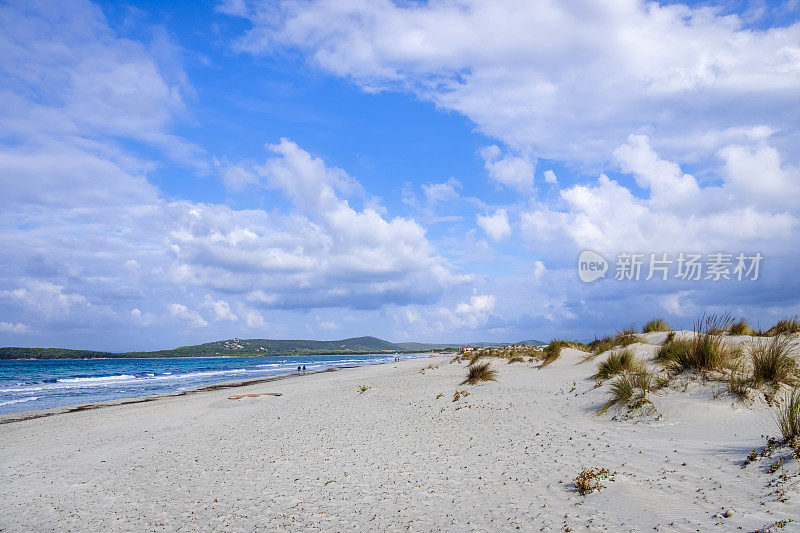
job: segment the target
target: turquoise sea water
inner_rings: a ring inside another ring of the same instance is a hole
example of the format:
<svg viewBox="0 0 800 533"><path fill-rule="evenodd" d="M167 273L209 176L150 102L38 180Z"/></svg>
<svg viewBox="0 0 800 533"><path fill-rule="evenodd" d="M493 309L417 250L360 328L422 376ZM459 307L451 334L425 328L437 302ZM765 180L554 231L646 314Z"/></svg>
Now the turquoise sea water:
<svg viewBox="0 0 800 533"><path fill-rule="evenodd" d="M191 389L215 383L297 373L297 365L305 365L307 371L319 370L336 367L374 364L393 361L396 356L402 359L426 357L430 354L371 354L367 355L340 355L288 357L220 357L116 359L62 360L0 360L0 413L9 413L82 404L113 399L138 397Z"/></svg>

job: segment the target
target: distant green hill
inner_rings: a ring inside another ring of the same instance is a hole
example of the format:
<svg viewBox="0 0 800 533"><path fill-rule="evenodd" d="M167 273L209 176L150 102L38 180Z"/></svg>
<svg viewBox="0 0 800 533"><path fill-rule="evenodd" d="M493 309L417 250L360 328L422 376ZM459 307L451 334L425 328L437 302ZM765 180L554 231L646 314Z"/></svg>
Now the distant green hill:
<svg viewBox="0 0 800 533"><path fill-rule="evenodd" d="M412 352L451 349L457 345L414 343L393 343L374 337L367 336L333 341L299 340L238 339L218 341L192 346L186 346L173 349L144 352L128 352L122 353L52 348L33 348L11 347L0 348L0 359L70 359L103 358L166 357L240 356L283 356Z"/></svg>

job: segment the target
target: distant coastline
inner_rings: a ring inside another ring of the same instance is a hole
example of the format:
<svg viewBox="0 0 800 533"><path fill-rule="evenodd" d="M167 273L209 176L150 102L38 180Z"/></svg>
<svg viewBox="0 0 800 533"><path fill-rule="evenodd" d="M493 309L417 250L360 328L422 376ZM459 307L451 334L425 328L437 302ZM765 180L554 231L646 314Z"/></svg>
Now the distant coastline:
<svg viewBox="0 0 800 533"><path fill-rule="evenodd" d="M457 351L461 345L412 342L393 343L375 337L365 336L331 341L305 340L229 339L172 349L148 351L114 352L61 348L0 347L0 360L52 360L75 359L111 359L199 357L238 357L344 355L393 354L403 354L430 351ZM502 346L509 343L472 343L477 346ZM523 342L530 344L545 344L536 340Z"/></svg>

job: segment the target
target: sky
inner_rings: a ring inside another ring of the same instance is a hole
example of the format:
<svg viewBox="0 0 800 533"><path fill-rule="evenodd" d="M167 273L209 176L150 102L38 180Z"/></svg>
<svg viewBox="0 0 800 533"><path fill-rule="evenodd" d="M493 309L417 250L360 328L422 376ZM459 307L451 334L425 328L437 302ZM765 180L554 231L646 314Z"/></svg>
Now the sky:
<svg viewBox="0 0 800 533"><path fill-rule="evenodd" d="M392 341L464 342L565 338L590 339L657 316L688 329L702 313L729 313L765 327L800 309L800 1L650 2L627 0L290 0L152 1L0 1L0 345L69 347L116 351L164 348L230 338L343 338L370 334Z"/></svg>

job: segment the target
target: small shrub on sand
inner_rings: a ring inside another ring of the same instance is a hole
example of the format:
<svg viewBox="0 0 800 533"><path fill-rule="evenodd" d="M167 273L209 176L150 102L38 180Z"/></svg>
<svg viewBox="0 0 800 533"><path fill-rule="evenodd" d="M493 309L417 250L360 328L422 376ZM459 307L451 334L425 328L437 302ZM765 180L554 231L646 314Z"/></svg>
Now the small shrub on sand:
<svg viewBox="0 0 800 533"><path fill-rule="evenodd" d="M586 495L596 490L598 491L606 487L600 482L606 480L615 481L608 470L604 468L601 469L583 469L574 480L576 490L582 495Z"/></svg>
<svg viewBox="0 0 800 533"><path fill-rule="evenodd" d="M598 370L594 377L596 379L603 380L608 379L625 371L632 371L636 369L637 365L633 351L629 349L624 349L616 352L613 352L603 361L598 365Z"/></svg>
<svg viewBox="0 0 800 533"><path fill-rule="evenodd" d="M480 364L476 364L469 367L466 379L460 383L461 385L466 384L472 385L482 381L496 381L497 370L491 369L489 363L482 363Z"/></svg>
<svg viewBox="0 0 800 533"><path fill-rule="evenodd" d="M783 400L778 406L776 416L776 420L783 436L786 441L800 437L800 386L796 386L785 396Z"/></svg>
<svg viewBox="0 0 800 533"><path fill-rule="evenodd" d="M741 354L741 350L731 344L725 342L722 336L713 332L721 332L727 330L730 319L725 315L721 318L714 315L700 319L696 324L693 337L687 340L674 337L667 340L658 352L656 359L663 364L666 369L679 373L685 370L692 370L704 372L711 371L722 371L731 367Z"/></svg>
<svg viewBox="0 0 800 533"><path fill-rule="evenodd" d="M571 346L569 342L561 339L553 339L544 349L542 363L540 367L544 367L550 364L559 358L561 353L562 348Z"/></svg>
<svg viewBox="0 0 800 533"><path fill-rule="evenodd" d="M697 334L692 341L692 359L695 370L706 371L717 370L721 370L728 367L738 356L740 351L723 341L721 337L709 334Z"/></svg>
<svg viewBox="0 0 800 533"><path fill-rule="evenodd" d="M673 329L665 319L659 318L653 318L645 324L642 330L642 333L664 332L669 331Z"/></svg>
<svg viewBox="0 0 800 533"><path fill-rule="evenodd" d="M362 394L367 391L370 387L369 387L365 385L361 385L359 388L359 394Z"/></svg>
<svg viewBox="0 0 800 533"><path fill-rule="evenodd" d="M648 403L647 394L651 388L652 382L652 377L650 373L644 370L640 370L633 372L625 373L615 378L611 383L609 391L610 396L607 402L598 410L598 414L602 414L615 405L622 406L626 406L630 409L636 409Z"/></svg>
<svg viewBox="0 0 800 533"><path fill-rule="evenodd" d="M792 334L800 332L800 318L797 316L780 319L772 328L770 328L766 333L770 336L785 334Z"/></svg>
<svg viewBox="0 0 800 533"><path fill-rule="evenodd" d="M753 384L746 370L740 361L737 361L733 368L730 370L728 392L740 400L748 398L749 390Z"/></svg>
<svg viewBox="0 0 800 533"><path fill-rule="evenodd" d="M656 360L662 364L668 370L678 373L693 367L691 352L692 350L692 342L687 339L674 338L665 342L656 354Z"/></svg>
<svg viewBox="0 0 800 533"><path fill-rule="evenodd" d="M508 364L515 363L520 363L524 362L524 358L517 356L515 357L513 357L508 360Z"/></svg>
<svg viewBox="0 0 800 533"><path fill-rule="evenodd" d="M596 338L591 342L588 345L589 348L594 355L600 354L612 349L616 346L612 337L607 336L600 339Z"/></svg>
<svg viewBox="0 0 800 533"><path fill-rule="evenodd" d="M765 383L775 386L784 383L790 384L795 381L797 370L797 361L793 353L788 339L783 336L777 336L766 342L762 341L753 346L750 353L753 366L753 381L757 384Z"/></svg>
<svg viewBox="0 0 800 533"><path fill-rule="evenodd" d="M735 336L751 336L755 334L754 330L751 327L745 319L741 319L731 324L729 331L730 335Z"/></svg>

